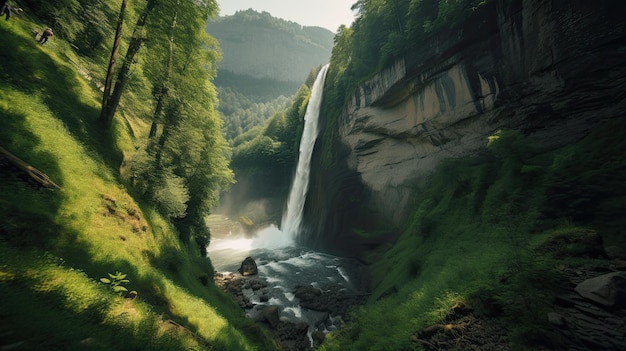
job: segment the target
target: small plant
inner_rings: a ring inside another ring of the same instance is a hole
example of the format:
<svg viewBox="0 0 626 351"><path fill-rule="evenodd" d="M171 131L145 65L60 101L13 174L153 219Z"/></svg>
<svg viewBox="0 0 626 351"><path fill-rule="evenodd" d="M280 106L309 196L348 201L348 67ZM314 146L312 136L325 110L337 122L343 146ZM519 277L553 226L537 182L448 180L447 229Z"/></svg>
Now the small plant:
<svg viewBox="0 0 626 351"><path fill-rule="evenodd" d="M99 279L101 282L108 285L113 292L120 294L129 291L126 287L121 284L129 283L129 279L125 279L127 275L121 272L117 271L116 274L108 273L109 278L104 277Z"/></svg>

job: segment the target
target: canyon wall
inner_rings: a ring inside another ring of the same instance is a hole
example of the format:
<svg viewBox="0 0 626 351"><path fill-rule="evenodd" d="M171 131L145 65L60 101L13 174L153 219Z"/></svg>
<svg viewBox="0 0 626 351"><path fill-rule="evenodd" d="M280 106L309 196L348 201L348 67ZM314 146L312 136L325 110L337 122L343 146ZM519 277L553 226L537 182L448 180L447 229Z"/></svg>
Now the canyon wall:
<svg viewBox="0 0 626 351"><path fill-rule="evenodd" d="M500 129L517 129L529 136L537 149L552 149L579 140L601 121L612 118L624 118L626 109L626 6L621 1L503 0L491 2L479 9L456 35L433 37L428 46L418 48L359 87L345 107L337 125L323 125L339 130L339 139L334 141L333 150L340 157L330 169L322 167L318 148L314 156L313 173L306 210L307 244L355 251L355 244L367 247L379 244L381 239L368 239L355 234L355 228L370 229L401 226L411 211L411 199L416 189L443 159L475 155L487 146L487 137ZM390 232L383 241L394 236Z"/></svg>

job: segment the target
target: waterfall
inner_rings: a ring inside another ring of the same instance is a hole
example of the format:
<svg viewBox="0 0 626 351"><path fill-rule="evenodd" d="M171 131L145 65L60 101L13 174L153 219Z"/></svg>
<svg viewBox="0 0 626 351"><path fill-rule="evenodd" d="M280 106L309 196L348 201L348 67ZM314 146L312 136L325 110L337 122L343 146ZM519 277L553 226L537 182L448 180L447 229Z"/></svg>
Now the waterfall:
<svg viewBox="0 0 626 351"><path fill-rule="evenodd" d="M300 144L298 161L296 171L291 186L286 209L283 215L281 226L281 231L290 238L295 241L301 227L305 200L308 189L311 158L315 142L319 133L318 120L325 78L328 67L328 63L320 71L313 85L310 97L304 119L304 127Z"/></svg>

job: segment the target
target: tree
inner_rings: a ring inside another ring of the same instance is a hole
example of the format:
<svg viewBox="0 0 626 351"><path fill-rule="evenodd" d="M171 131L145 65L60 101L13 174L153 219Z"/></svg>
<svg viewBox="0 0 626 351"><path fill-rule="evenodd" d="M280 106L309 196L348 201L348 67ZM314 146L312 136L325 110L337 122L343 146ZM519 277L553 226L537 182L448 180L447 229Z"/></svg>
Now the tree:
<svg viewBox="0 0 626 351"><path fill-rule="evenodd" d="M117 62L119 46L121 41L124 16L126 8L127 0L122 0L121 8L119 13L117 27L115 35L114 42L108 66L105 82L102 103L101 117L99 118L103 119L102 113L104 112L104 107L109 105L109 100L111 96L111 88L116 65Z"/></svg>
<svg viewBox="0 0 626 351"><path fill-rule="evenodd" d="M99 119L100 123L107 129L111 126L112 120L118 106L129 75L130 69L135 60L135 56L139 51L146 39L143 34L144 29L149 15L156 5L157 0L147 0L146 5L136 22L122 66L118 72L115 84L112 93L105 90L103 97L103 103Z"/></svg>

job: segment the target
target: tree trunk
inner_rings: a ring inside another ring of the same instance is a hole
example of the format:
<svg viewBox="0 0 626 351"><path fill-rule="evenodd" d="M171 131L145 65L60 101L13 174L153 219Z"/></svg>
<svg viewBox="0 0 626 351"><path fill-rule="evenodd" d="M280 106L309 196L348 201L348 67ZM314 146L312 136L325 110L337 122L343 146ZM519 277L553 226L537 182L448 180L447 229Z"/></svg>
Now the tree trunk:
<svg viewBox="0 0 626 351"><path fill-rule="evenodd" d="M122 67L118 73L116 82L112 93L108 99L106 106L103 106L100 120L107 129L111 126L112 120L118 106L125 86L127 81L131 66L133 64L135 56L140 49L142 44L145 40L142 35L143 29L146 23L149 14L156 4L156 0L149 0L143 12L137 21L133 33Z"/></svg>
<svg viewBox="0 0 626 351"><path fill-rule="evenodd" d="M49 188L56 188L62 190L60 186L55 183L45 174L6 150L0 146L0 155L7 159L10 162L19 169L27 174L31 178L43 186Z"/></svg>
<svg viewBox="0 0 626 351"><path fill-rule="evenodd" d="M156 104L149 136L149 140L156 136L157 129L160 117L163 109L164 101L168 96L168 89L167 84L170 78L171 74L174 43L174 31L176 27L177 21L179 1L177 1L174 7L175 11L170 29L169 48L164 77L162 81L158 83L158 87L154 90L158 92L154 95L157 103Z"/></svg>
<svg viewBox="0 0 626 351"><path fill-rule="evenodd" d="M118 19L118 22L113 46L106 76L104 89L102 101L102 105L99 120L102 122L106 121L105 115L106 117L108 114L108 107L115 68L117 60L122 33L123 22L127 0L122 0L122 3Z"/></svg>

